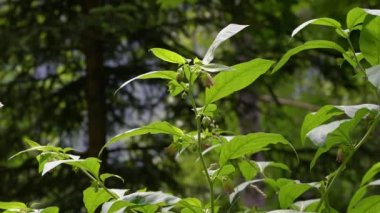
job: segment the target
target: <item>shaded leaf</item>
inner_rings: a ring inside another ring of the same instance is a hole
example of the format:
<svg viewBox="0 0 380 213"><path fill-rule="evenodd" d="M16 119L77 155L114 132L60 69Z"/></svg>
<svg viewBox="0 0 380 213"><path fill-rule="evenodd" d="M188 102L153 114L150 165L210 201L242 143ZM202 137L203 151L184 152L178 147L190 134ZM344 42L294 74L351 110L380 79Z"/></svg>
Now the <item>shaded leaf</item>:
<svg viewBox="0 0 380 213"><path fill-rule="evenodd" d="M242 25L234 24L230 24L224 28L220 31L215 39L207 51L202 61L203 64L209 64L214 58L214 54L217 47L223 42L239 32L245 28L249 26L250 25Z"/></svg>
<svg viewBox="0 0 380 213"><path fill-rule="evenodd" d="M210 88L206 88L205 101L205 106L206 106L237 91L242 89L246 87L256 80L260 76L266 72L272 65L275 61L260 59L255 59L248 62L243 63L233 66L233 71L229 72L222 72L216 75L214 79L216 83Z"/></svg>
<svg viewBox="0 0 380 213"><path fill-rule="evenodd" d="M359 43L360 49L365 58L372 66L380 64L380 17L376 16L366 16L363 25L360 35Z"/></svg>
<svg viewBox="0 0 380 213"><path fill-rule="evenodd" d="M294 55L300 52L305 50L316 49L332 49L342 53L342 55L345 51L342 47L335 43L330 41L322 40L315 40L313 41L309 41L286 52L275 66L272 71L272 73L274 73L278 71L281 67L285 65L288 60Z"/></svg>
<svg viewBox="0 0 380 213"><path fill-rule="evenodd" d="M182 56L177 53L166 49L160 48L153 48L149 50L155 55L155 56L164 61L177 64L184 64L186 63L186 59Z"/></svg>

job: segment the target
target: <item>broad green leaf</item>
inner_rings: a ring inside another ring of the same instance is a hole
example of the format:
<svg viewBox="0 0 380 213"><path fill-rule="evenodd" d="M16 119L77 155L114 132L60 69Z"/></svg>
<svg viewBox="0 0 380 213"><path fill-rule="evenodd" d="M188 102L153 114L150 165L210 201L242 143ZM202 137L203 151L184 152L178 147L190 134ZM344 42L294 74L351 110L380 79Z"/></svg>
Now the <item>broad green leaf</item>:
<svg viewBox="0 0 380 213"><path fill-rule="evenodd" d="M215 39L207 51L202 61L203 64L209 64L214 58L214 54L217 47L223 42L239 32L245 28L249 26L250 25L242 25L234 24L230 24L224 28L220 31Z"/></svg>
<svg viewBox="0 0 380 213"><path fill-rule="evenodd" d="M24 203L18 202L0 202L0 209L27 209L27 207Z"/></svg>
<svg viewBox="0 0 380 213"><path fill-rule="evenodd" d="M149 50L155 55L155 56L164 61L177 64L184 64L186 63L186 59L182 56L177 53L174 52L166 49L160 48L153 48Z"/></svg>
<svg viewBox="0 0 380 213"><path fill-rule="evenodd" d="M167 122L155 122L145 126L129 130L116 136L112 138L105 144L100 152L100 154L103 150L103 149L121 140L131 137L150 133L151 134L167 134L180 137L185 135L181 129L180 129L172 125Z"/></svg>
<svg viewBox="0 0 380 213"><path fill-rule="evenodd" d="M266 146L273 144L282 144L291 145L282 135L270 133L252 133L250 134L237 136L233 138L230 142L224 143L221 148L220 158L219 161L220 165L224 165L227 161L231 159L235 159L249 154L250 155L256 153L260 151L266 150L269 148Z"/></svg>
<svg viewBox="0 0 380 213"><path fill-rule="evenodd" d="M88 187L87 189L83 191L83 201L88 213L93 213L98 207L112 198L112 196L108 193L107 193L105 189L101 188L93 187Z"/></svg>
<svg viewBox="0 0 380 213"><path fill-rule="evenodd" d="M278 197L281 209L282 208L287 208L293 203L295 199L302 195L303 193L311 188L311 186L307 184L291 183L290 183L280 188L280 189Z"/></svg>
<svg viewBox="0 0 380 213"><path fill-rule="evenodd" d="M351 134L353 130L359 123L363 117L367 116L370 110L366 108L362 108L357 111L352 119L341 120L332 122L333 123L338 124L338 126L332 125L330 126L333 131L329 131L327 127L325 132L320 132L321 136L319 136L323 141L318 142L323 145L318 149L311 162L310 166L311 170L314 166L318 158L324 153L328 151L333 147L340 144L346 144L347 146L351 146ZM318 129L319 127L315 128ZM310 131L313 132L314 130Z"/></svg>
<svg viewBox="0 0 380 213"><path fill-rule="evenodd" d="M202 206L202 205L201 201L196 198L185 198L181 200L176 204L176 207L181 208L181 213L204 213Z"/></svg>
<svg viewBox="0 0 380 213"><path fill-rule="evenodd" d="M246 181L251 180L257 175L257 174L259 170L258 166L255 163L249 162L246 160L241 160L243 161L239 161L238 164L239 169Z"/></svg>
<svg viewBox="0 0 380 213"><path fill-rule="evenodd" d="M365 174L362 179L360 186L363 186L372 180L375 176L377 174L380 172L380 162L379 162L375 164L365 173Z"/></svg>
<svg viewBox="0 0 380 213"><path fill-rule="evenodd" d="M234 70L230 67L225 65L219 64L209 63L211 64L206 64L201 66L202 70L205 70L203 71L214 73L224 71L230 71Z"/></svg>
<svg viewBox="0 0 380 213"><path fill-rule="evenodd" d="M325 40L315 40L313 41L309 41L286 52L275 66L273 69L272 73L274 73L280 69L292 56L300 52L305 50L316 49L332 49L337 51L343 54L345 51L343 48L334 42Z"/></svg>
<svg viewBox="0 0 380 213"><path fill-rule="evenodd" d="M380 65L376 65L374 66L369 68L365 70L369 82L378 89L380 89Z"/></svg>
<svg viewBox="0 0 380 213"><path fill-rule="evenodd" d="M360 49L365 58L372 66L380 64L380 17L368 15L365 19L363 25L362 30L360 36L359 43Z"/></svg>
<svg viewBox="0 0 380 213"><path fill-rule="evenodd" d="M356 8L351 9L348 13L346 19L347 28L351 30L356 26L363 23L364 20L367 14L366 13L362 8L354 7Z"/></svg>
<svg viewBox="0 0 380 213"><path fill-rule="evenodd" d="M52 207L48 207L40 211L40 213L59 213L59 208L54 206Z"/></svg>
<svg viewBox="0 0 380 213"><path fill-rule="evenodd" d="M320 147L324 145L326 143L326 139L328 135L329 134L337 129L342 123L350 121L350 119L346 119L342 120L334 121L332 122L327 124L321 125L313 129L306 135L315 145Z"/></svg>
<svg viewBox="0 0 380 213"><path fill-rule="evenodd" d="M255 180L247 181L242 183L235 187L233 192L229 195L229 202L232 203L233 203L237 196L239 194L245 189L252 184L256 183L261 182L264 180L262 179L257 179Z"/></svg>
<svg viewBox="0 0 380 213"><path fill-rule="evenodd" d="M126 201L136 204L143 205L156 204L160 204L162 203L168 205L173 205L180 201L181 199L175 196L159 191L155 192L137 192L127 195L122 198L125 202Z"/></svg>
<svg viewBox="0 0 380 213"><path fill-rule="evenodd" d="M236 65L232 67L233 71L227 72L222 72L216 75L214 79L216 83L210 88L206 88L205 101L205 106L206 106L237 91L242 89L248 86L253 82L260 76L266 72L273 64L274 62L270 60L258 59L254 59L254 60Z"/></svg>
<svg viewBox="0 0 380 213"><path fill-rule="evenodd" d="M100 160L97 158L92 157L82 160L67 162L65 163L71 165L84 170L88 172L93 175L94 178L98 179L100 166Z"/></svg>
<svg viewBox="0 0 380 213"><path fill-rule="evenodd" d="M63 160L59 160L48 162L44 164L44 167L42 171L42 176L56 167L62 164L67 164L80 161L83 161L79 159L79 156L72 156L71 158L73 159Z"/></svg>
<svg viewBox="0 0 380 213"><path fill-rule="evenodd" d="M376 212L380 212L380 195L374 195L376 196L372 196L365 198L359 202L358 202L356 206L351 209L349 209L348 213L362 213L366 212L367 213L371 212L375 213Z"/></svg>
<svg viewBox="0 0 380 213"><path fill-rule="evenodd" d="M375 110L379 109L379 106L374 104L362 104L360 105L335 106L329 105L324 106L316 112L310 113L306 116L302 125L301 132L301 140L302 144L304 144L307 134L313 129L319 126L332 118L332 117L344 114L346 114L348 117L353 118L357 111L361 109Z"/></svg>
<svg viewBox="0 0 380 213"><path fill-rule="evenodd" d="M177 75L177 72L173 71L150 71L152 72L145 73L135 77L123 83L115 92L116 93L121 89L133 81L139 79L162 79L175 80Z"/></svg>
<svg viewBox="0 0 380 213"><path fill-rule="evenodd" d="M230 164L228 164L214 171L209 175L211 175L211 179L214 180L217 178L222 180L227 177L231 174L235 172L235 167Z"/></svg>
<svg viewBox="0 0 380 213"><path fill-rule="evenodd" d="M295 29L293 31L291 35L293 37L300 31L307 26L311 24L315 25L319 25L333 27L337 29L339 29L341 28L341 24L337 21L333 19L329 18L316 18L318 19L313 19L305 22L300 25Z"/></svg>

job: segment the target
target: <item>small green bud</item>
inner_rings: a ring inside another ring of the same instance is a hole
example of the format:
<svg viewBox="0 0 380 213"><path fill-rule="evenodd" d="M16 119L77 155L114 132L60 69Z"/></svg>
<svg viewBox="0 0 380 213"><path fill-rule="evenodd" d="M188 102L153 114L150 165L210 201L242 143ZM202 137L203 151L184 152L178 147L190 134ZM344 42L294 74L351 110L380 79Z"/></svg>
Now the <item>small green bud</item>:
<svg viewBox="0 0 380 213"><path fill-rule="evenodd" d="M204 127L208 127L211 123L213 121L209 118L211 117L205 116L202 118L202 124Z"/></svg>
<svg viewBox="0 0 380 213"><path fill-rule="evenodd" d="M187 97L187 93L185 92L183 92L181 96L182 99L185 99Z"/></svg>
<svg viewBox="0 0 380 213"><path fill-rule="evenodd" d="M207 73L205 73L203 72L201 76L201 80L204 86L208 88L212 87L215 83L215 82L211 75Z"/></svg>
<svg viewBox="0 0 380 213"><path fill-rule="evenodd" d="M179 84L180 83L184 81L185 79L185 74L183 70L183 68L180 68L177 73L176 80Z"/></svg>

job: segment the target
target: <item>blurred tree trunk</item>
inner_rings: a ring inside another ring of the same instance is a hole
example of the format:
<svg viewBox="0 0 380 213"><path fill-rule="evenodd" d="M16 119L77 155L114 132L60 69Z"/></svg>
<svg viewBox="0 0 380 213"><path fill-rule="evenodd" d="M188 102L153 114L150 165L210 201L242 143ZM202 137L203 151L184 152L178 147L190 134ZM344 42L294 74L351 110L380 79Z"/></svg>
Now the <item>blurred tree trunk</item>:
<svg viewBox="0 0 380 213"><path fill-rule="evenodd" d="M105 142L106 132L106 112L105 89L105 74L103 68L103 61L104 63L101 33L101 29L91 23L87 23L86 27L82 33L82 37L83 51L85 56L86 70L86 95L87 111L88 133L88 147L87 154L90 156L96 156ZM91 9L100 6L100 0L85 0L83 3L84 14L88 15Z"/></svg>

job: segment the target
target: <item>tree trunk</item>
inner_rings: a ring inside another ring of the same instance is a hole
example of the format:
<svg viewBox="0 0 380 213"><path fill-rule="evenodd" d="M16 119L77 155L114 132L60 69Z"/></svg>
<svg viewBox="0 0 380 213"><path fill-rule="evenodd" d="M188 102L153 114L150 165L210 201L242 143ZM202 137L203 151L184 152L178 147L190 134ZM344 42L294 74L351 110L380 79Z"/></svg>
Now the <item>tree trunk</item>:
<svg viewBox="0 0 380 213"><path fill-rule="evenodd" d="M106 112L105 89L105 74L103 68L103 60L104 62L102 44L101 31L98 26L89 25L83 30L82 37L83 51L85 56L86 70L86 95L87 111L88 133L88 147L87 154L90 156L97 156L105 142L106 136ZM100 0L85 0L83 4L84 13L88 15L89 11L93 8L100 6Z"/></svg>

